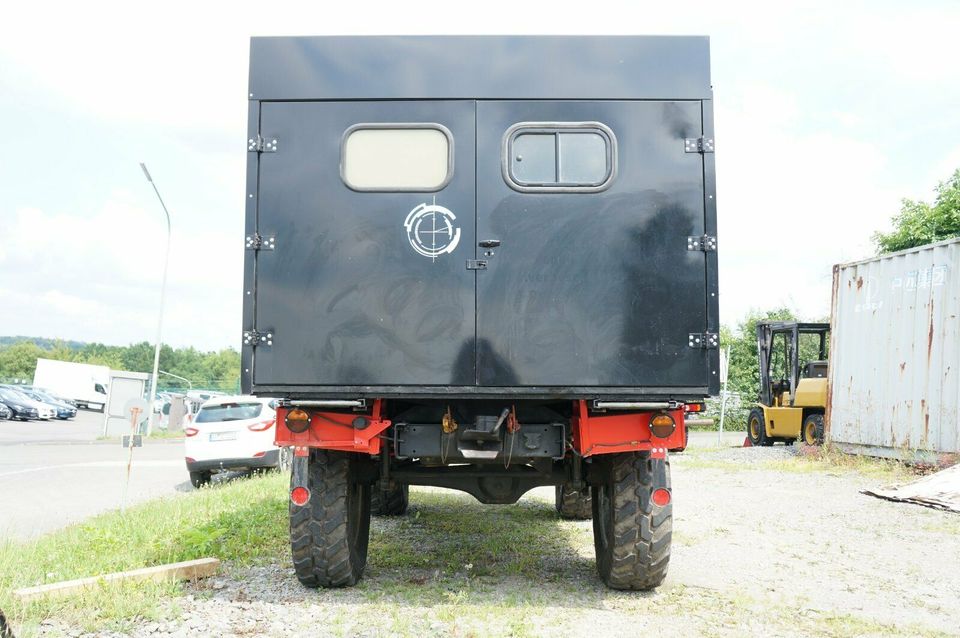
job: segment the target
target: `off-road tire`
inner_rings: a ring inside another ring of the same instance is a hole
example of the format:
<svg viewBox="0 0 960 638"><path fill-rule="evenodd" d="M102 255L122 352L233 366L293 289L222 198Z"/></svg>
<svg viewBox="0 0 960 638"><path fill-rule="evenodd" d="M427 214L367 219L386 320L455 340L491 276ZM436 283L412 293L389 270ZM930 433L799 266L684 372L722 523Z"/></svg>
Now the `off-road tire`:
<svg viewBox="0 0 960 638"><path fill-rule="evenodd" d="M577 520L589 520L592 516L592 501L590 488L586 487L580 490L575 490L566 484L564 485L557 485L555 491L555 508L561 518Z"/></svg>
<svg viewBox="0 0 960 638"><path fill-rule="evenodd" d="M649 453L618 453L598 461L606 466L600 469L601 481L592 486L593 523L597 568L600 577L609 588L624 590L649 590L661 584L666 576L670 554L672 530L672 502L662 507L652 502L652 492L658 488L670 489L669 461L665 459L651 459Z"/></svg>
<svg viewBox="0 0 960 638"><path fill-rule="evenodd" d="M351 453L315 449L307 462L307 486L310 492L310 499L304 506L298 506L290 501L290 534L293 565L298 579L304 586L330 588L356 585L361 577L366 563L370 521L370 484L356 480L356 467L360 459ZM296 475L291 473L291 490Z"/></svg>
<svg viewBox="0 0 960 638"><path fill-rule="evenodd" d="M198 489L210 483L212 475L210 471L199 471L195 472L190 472L190 481L194 488Z"/></svg>
<svg viewBox="0 0 960 638"><path fill-rule="evenodd" d="M405 484L402 485L398 484L393 490L382 490L375 486L371 488L371 513L375 516L401 516L407 513L409 501L409 486Z"/></svg>
<svg viewBox="0 0 960 638"><path fill-rule="evenodd" d="M824 415L820 414L810 414L804 420L801 432L801 438L805 444L812 445L822 445L824 438Z"/></svg>
<svg viewBox="0 0 960 638"><path fill-rule="evenodd" d="M753 408L749 414L747 424L747 435L752 445L757 446L771 446L774 442L773 438L767 436L765 428L765 419L763 410L759 408Z"/></svg>

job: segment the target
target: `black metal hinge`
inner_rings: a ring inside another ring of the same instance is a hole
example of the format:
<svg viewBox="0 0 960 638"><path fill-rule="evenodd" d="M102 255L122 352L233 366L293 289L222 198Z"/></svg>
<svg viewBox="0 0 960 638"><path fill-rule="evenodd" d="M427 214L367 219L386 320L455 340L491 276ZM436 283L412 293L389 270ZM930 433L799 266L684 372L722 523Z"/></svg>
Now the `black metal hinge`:
<svg viewBox="0 0 960 638"><path fill-rule="evenodd" d="M719 335L716 333L689 333L688 347L702 349L710 349L719 347Z"/></svg>
<svg viewBox="0 0 960 638"><path fill-rule="evenodd" d="M684 149L686 153L713 153L715 149L714 139L706 137L699 137L695 138L684 138Z"/></svg>
<svg viewBox="0 0 960 638"><path fill-rule="evenodd" d="M243 331L243 345L255 347L260 346L272 346L273 336L273 331L271 330L262 331L254 329L254 330Z"/></svg>
<svg viewBox="0 0 960 638"><path fill-rule="evenodd" d="M249 250L274 250L276 241L273 235L263 236L256 232L255 234L246 236L245 243L245 248Z"/></svg>
<svg viewBox="0 0 960 638"><path fill-rule="evenodd" d="M487 269L488 264L487 260L466 260L466 270L483 270Z"/></svg>
<svg viewBox="0 0 960 638"><path fill-rule="evenodd" d="M717 238L706 234L701 236L688 236L687 241L687 250L692 251L715 252L717 249Z"/></svg>
<svg viewBox="0 0 960 638"><path fill-rule="evenodd" d="M266 153L267 152L277 152L277 138L269 137L265 138L259 134L254 138L248 138L248 152Z"/></svg>

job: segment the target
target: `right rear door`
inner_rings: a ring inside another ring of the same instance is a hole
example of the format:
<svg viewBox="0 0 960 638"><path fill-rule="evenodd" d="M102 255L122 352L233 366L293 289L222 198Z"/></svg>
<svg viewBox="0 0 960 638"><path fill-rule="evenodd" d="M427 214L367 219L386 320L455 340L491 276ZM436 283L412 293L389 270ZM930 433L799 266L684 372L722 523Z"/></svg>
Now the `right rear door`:
<svg viewBox="0 0 960 638"><path fill-rule="evenodd" d="M486 269L477 271L477 383L482 386L644 387L649 389L708 385L707 350L689 347L689 335L706 331L706 253L687 249L688 237L704 235L704 156L685 152L684 140L702 135L700 102L622 102L478 101L477 107L477 241L500 241L498 248L477 247L477 257L486 261ZM606 188L524 189L513 177L549 181L552 161L558 181L563 168L590 165L586 154L597 152L596 138L589 138L592 126L568 128L575 123L598 123L615 137L614 175ZM580 134L584 137L550 141L550 132Z"/></svg>

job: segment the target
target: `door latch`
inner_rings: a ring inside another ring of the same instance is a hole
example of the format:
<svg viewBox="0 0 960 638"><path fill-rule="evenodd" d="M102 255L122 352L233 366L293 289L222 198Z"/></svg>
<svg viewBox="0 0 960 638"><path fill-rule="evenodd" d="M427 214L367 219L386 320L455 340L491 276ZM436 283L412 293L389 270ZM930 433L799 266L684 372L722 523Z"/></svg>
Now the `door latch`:
<svg viewBox="0 0 960 638"><path fill-rule="evenodd" d="M488 264L487 260L472 260L468 259L466 262L466 270L483 270L487 269Z"/></svg>

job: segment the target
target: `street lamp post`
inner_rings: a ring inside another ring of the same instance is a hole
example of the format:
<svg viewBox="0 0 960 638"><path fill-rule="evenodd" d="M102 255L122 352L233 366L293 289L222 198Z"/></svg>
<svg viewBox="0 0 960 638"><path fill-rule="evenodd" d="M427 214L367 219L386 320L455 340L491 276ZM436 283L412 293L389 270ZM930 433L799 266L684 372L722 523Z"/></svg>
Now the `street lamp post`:
<svg viewBox="0 0 960 638"><path fill-rule="evenodd" d="M156 399L157 380L159 367L159 360L161 344L162 324L165 300L168 267L171 235L171 226L169 213L151 176L145 164L141 162L140 165L146 178L153 188L159 200L166 217L167 227L167 239L162 281L159 313L158 318L155 350L149 402L150 408L150 417L148 421L147 435L151 434L154 424L154 415L153 404Z"/></svg>
<svg viewBox="0 0 960 638"><path fill-rule="evenodd" d="M190 391L192 391L192 383L187 379L181 376L167 372L162 370L158 370L159 374L161 374L172 377L187 383Z"/></svg>

